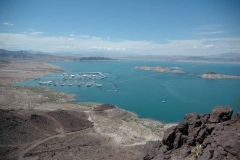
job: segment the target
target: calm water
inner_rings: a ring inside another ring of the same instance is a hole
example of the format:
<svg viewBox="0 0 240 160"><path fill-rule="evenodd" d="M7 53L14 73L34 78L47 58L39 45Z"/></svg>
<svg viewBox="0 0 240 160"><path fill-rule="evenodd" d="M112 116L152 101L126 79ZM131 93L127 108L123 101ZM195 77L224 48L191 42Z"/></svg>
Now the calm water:
<svg viewBox="0 0 240 160"><path fill-rule="evenodd" d="M166 122L177 122L182 120L186 113L192 112L205 113L209 113L215 106L222 105L226 105L231 106L236 113L237 109L234 103L238 97L240 97L240 79L230 80L226 79L216 80L209 80L203 79L197 76L208 71L213 71L220 74L236 75L240 75L240 64L209 63L175 62L151 61L120 61L118 62L51 62L51 64L57 65L67 70L66 73L75 74L81 72L101 72L108 78L102 79L92 79L87 81L95 81L104 85L101 87L88 87L84 86L78 87L77 84L70 86L67 85L63 86L43 85L56 90L76 94L78 102L90 102L111 103L121 108L137 113L140 117L157 119ZM170 71L174 69L170 67L180 67L187 74L160 73L153 71L137 70L133 68L140 65L149 66L162 66L169 67ZM39 81L62 80L63 76L61 72L44 77ZM32 86L39 86L38 81L31 80L15 85ZM161 102L165 100L165 104Z"/></svg>

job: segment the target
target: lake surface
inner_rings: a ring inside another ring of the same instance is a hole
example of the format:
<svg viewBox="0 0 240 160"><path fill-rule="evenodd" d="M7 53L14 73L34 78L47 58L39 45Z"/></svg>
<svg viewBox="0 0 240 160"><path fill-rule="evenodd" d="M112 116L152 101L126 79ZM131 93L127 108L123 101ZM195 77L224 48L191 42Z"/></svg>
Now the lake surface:
<svg viewBox="0 0 240 160"><path fill-rule="evenodd" d="M59 91L63 91L68 93L77 94L77 102L91 102L110 103L122 108L136 113L143 118L151 118L167 122L179 122L184 118L185 114L191 112L206 113L210 113L215 106L220 106L227 105L233 108L236 113L237 109L234 103L240 96L240 79L225 79L211 80L199 78L199 75L209 71L215 72L219 74L236 75L240 76L240 64L212 63L182 62L148 61L112 61L110 62L51 62L51 64L57 65L65 69L65 73L74 74L82 74L79 72L99 72L108 77L103 79L99 78L80 80L76 78L76 77L70 80L65 80L68 82L75 82L79 83L85 81L95 81L95 83L101 83L103 87L97 87L95 86L87 87L83 84L80 88L77 84L63 86L45 85L43 86ZM135 69L134 66L162 66L167 67L171 70L175 69L171 67L179 67L187 74L161 73L153 71L139 70ZM62 81L63 77L63 73L53 73L55 74L48 75L39 80L30 79L25 82L17 84L15 85L30 86L41 86L38 81Z"/></svg>

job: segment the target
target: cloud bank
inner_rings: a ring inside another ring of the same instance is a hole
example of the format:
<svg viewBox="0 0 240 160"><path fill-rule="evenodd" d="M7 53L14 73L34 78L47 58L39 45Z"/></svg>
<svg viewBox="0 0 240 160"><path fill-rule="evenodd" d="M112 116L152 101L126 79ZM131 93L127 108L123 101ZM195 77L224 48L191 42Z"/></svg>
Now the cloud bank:
<svg viewBox="0 0 240 160"><path fill-rule="evenodd" d="M8 22L4 22L3 25L6 25L13 26L14 24Z"/></svg>
<svg viewBox="0 0 240 160"><path fill-rule="evenodd" d="M0 33L0 48L12 50L33 50L45 52L76 52L74 53L99 52L99 54L106 52L111 52L112 54L139 55L209 55L230 52L240 52L240 38L218 38L200 39L178 40L170 40L165 43L158 43L151 41L144 41L122 40L111 38L109 37L105 38L86 35L82 35L70 34L67 36L46 36L41 32L32 32L28 33L24 32L19 34L11 33Z"/></svg>

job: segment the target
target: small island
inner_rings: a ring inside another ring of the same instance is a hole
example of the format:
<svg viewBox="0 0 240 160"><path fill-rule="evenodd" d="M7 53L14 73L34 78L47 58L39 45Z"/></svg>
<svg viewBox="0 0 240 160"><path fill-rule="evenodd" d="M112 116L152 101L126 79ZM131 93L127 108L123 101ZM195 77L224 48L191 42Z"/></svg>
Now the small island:
<svg viewBox="0 0 240 160"><path fill-rule="evenodd" d="M184 74L185 72L179 69L177 70L173 70L172 73L179 74Z"/></svg>
<svg viewBox="0 0 240 160"><path fill-rule="evenodd" d="M210 71L211 72L207 72L199 76L202 78L209 79L240 79L240 76L227 75L219 74L218 74L214 72Z"/></svg>
<svg viewBox="0 0 240 160"><path fill-rule="evenodd" d="M154 67L142 66L136 66L135 69L147 70L151 70L159 72L169 72L169 69L165 67L158 66Z"/></svg>

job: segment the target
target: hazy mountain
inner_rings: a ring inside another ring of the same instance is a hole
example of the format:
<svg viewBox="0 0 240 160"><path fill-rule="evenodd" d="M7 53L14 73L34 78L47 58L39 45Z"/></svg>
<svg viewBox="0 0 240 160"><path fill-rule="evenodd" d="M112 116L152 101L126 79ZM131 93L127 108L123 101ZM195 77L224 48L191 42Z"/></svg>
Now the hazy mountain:
<svg viewBox="0 0 240 160"><path fill-rule="evenodd" d="M64 57L55 55L51 55L43 52L35 51L12 51L1 49L0 50L0 59L3 60L43 60L47 61L64 60L70 60L71 58Z"/></svg>

